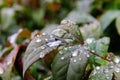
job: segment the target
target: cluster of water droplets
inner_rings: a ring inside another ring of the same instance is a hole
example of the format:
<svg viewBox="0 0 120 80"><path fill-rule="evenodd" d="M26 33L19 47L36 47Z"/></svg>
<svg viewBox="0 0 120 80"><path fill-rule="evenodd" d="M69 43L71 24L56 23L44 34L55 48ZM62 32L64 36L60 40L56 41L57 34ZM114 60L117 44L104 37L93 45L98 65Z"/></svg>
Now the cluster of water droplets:
<svg viewBox="0 0 120 80"><path fill-rule="evenodd" d="M120 73L120 57L116 56L115 56L113 60L114 64L115 64L114 69L114 71L118 73L119 71Z"/></svg>

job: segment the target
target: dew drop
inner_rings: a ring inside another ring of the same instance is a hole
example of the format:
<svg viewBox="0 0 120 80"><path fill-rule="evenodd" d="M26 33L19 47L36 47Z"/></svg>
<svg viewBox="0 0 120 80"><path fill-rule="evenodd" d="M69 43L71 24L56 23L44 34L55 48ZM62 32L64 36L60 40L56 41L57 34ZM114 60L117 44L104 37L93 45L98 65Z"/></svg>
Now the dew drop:
<svg viewBox="0 0 120 80"><path fill-rule="evenodd" d="M4 72L3 68L0 67L0 74L3 74Z"/></svg>
<svg viewBox="0 0 120 80"><path fill-rule="evenodd" d="M118 73L119 71L120 73L120 68L117 67L116 66L114 70L116 70L114 71Z"/></svg>
<svg viewBox="0 0 120 80"><path fill-rule="evenodd" d="M90 51L94 53L95 51L94 50Z"/></svg>
<svg viewBox="0 0 120 80"><path fill-rule="evenodd" d="M107 69L105 69L104 72L107 73L110 71Z"/></svg>
<svg viewBox="0 0 120 80"><path fill-rule="evenodd" d="M45 39L46 42L48 42L48 39Z"/></svg>
<svg viewBox="0 0 120 80"><path fill-rule="evenodd" d="M45 46L41 46L41 49L45 49Z"/></svg>
<svg viewBox="0 0 120 80"><path fill-rule="evenodd" d="M120 62L120 58L116 57L115 57L113 61L117 64Z"/></svg>
<svg viewBox="0 0 120 80"><path fill-rule="evenodd" d="M88 54L85 55L88 57L90 57L90 55Z"/></svg>
<svg viewBox="0 0 120 80"><path fill-rule="evenodd" d="M40 35L36 35L37 38L41 36Z"/></svg>
<svg viewBox="0 0 120 80"><path fill-rule="evenodd" d="M8 65L12 64L12 60L9 60L9 62L8 60L6 64Z"/></svg>
<svg viewBox="0 0 120 80"><path fill-rule="evenodd" d="M43 58L45 55L42 51L39 56L41 58Z"/></svg>
<svg viewBox="0 0 120 80"><path fill-rule="evenodd" d="M59 52L62 56L63 52L62 51Z"/></svg>
<svg viewBox="0 0 120 80"><path fill-rule="evenodd" d="M88 50L88 46L84 46L84 49Z"/></svg>
<svg viewBox="0 0 120 80"><path fill-rule="evenodd" d="M61 60L64 60L64 57L61 57Z"/></svg>
<svg viewBox="0 0 120 80"><path fill-rule="evenodd" d="M72 55L74 57L78 55L79 51L80 50L77 50L73 52Z"/></svg>
<svg viewBox="0 0 120 80"><path fill-rule="evenodd" d="M64 50L68 50L68 48L64 48Z"/></svg>
<svg viewBox="0 0 120 80"><path fill-rule="evenodd" d="M97 65L96 70L99 70L101 68L98 66Z"/></svg>
<svg viewBox="0 0 120 80"><path fill-rule="evenodd" d="M75 58L73 61L74 62L76 62Z"/></svg>
<svg viewBox="0 0 120 80"><path fill-rule="evenodd" d="M47 44L49 47L53 47L58 46L61 44L61 41L54 41L56 42L51 42Z"/></svg>
<svg viewBox="0 0 120 80"><path fill-rule="evenodd" d="M92 75L95 75L96 73L96 71L94 71Z"/></svg>
<svg viewBox="0 0 120 80"><path fill-rule="evenodd" d="M47 33L42 33L43 36L47 35Z"/></svg>
<svg viewBox="0 0 120 80"><path fill-rule="evenodd" d="M93 38L89 38L85 41L89 44L91 44L93 42Z"/></svg>
<svg viewBox="0 0 120 80"><path fill-rule="evenodd" d="M41 42L41 39L37 39L36 42Z"/></svg>
<svg viewBox="0 0 120 80"><path fill-rule="evenodd" d="M79 60L82 60L80 57Z"/></svg>

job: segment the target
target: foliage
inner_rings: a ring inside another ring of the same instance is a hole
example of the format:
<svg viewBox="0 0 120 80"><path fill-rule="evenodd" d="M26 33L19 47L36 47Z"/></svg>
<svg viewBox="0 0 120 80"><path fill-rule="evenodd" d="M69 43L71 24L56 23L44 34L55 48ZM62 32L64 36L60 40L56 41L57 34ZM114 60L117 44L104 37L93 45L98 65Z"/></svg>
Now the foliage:
<svg viewBox="0 0 120 80"><path fill-rule="evenodd" d="M16 1L10 0L1 0L0 3L0 43L0 76L1 80L120 80L120 51L119 47L120 41L120 12L119 7L120 1L118 0L72 0L71 1L67 0L14 0Z"/></svg>

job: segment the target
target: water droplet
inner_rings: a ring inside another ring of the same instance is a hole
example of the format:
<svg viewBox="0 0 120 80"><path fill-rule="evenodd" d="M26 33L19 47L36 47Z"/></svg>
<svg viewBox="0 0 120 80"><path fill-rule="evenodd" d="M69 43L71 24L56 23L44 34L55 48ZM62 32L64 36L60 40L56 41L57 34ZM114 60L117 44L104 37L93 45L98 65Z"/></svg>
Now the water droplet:
<svg viewBox="0 0 120 80"><path fill-rule="evenodd" d="M79 60L82 60L80 57Z"/></svg>
<svg viewBox="0 0 120 80"><path fill-rule="evenodd" d="M47 33L42 33L43 36L47 35Z"/></svg>
<svg viewBox="0 0 120 80"><path fill-rule="evenodd" d="M58 52L61 54L63 54L63 52L61 51Z"/></svg>
<svg viewBox="0 0 120 80"><path fill-rule="evenodd" d="M61 29L57 29L53 31L52 34L59 37L65 36L63 35L68 32L64 31L66 30Z"/></svg>
<svg viewBox="0 0 120 80"><path fill-rule="evenodd" d="M69 49L73 48L71 47L70 45Z"/></svg>
<svg viewBox="0 0 120 80"><path fill-rule="evenodd" d="M116 57L115 57L113 61L117 64L120 62L120 58Z"/></svg>
<svg viewBox="0 0 120 80"><path fill-rule="evenodd" d="M107 69L105 69L104 72L107 73L110 71Z"/></svg>
<svg viewBox="0 0 120 80"><path fill-rule="evenodd" d="M88 46L84 46L84 49L88 50Z"/></svg>
<svg viewBox="0 0 120 80"><path fill-rule="evenodd" d="M98 66L97 65L96 70L99 70L101 68Z"/></svg>
<svg viewBox="0 0 120 80"><path fill-rule="evenodd" d="M75 50L72 54L73 58L74 57L78 55L79 52L80 54L79 50Z"/></svg>
<svg viewBox="0 0 120 80"><path fill-rule="evenodd" d="M6 64L8 65L12 64L12 60L9 60L9 62L8 60Z"/></svg>
<svg viewBox="0 0 120 80"><path fill-rule="evenodd" d="M110 65L109 68L112 69L115 67L112 65Z"/></svg>
<svg viewBox="0 0 120 80"><path fill-rule="evenodd" d="M41 39L37 39L36 42L41 42Z"/></svg>
<svg viewBox="0 0 120 80"><path fill-rule="evenodd" d="M61 60L64 60L64 57L61 57Z"/></svg>
<svg viewBox="0 0 120 80"><path fill-rule="evenodd" d="M96 74L96 71L95 71L91 74L94 75Z"/></svg>
<svg viewBox="0 0 120 80"><path fill-rule="evenodd" d="M40 35L36 35L37 38L41 36Z"/></svg>
<svg viewBox="0 0 120 80"><path fill-rule="evenodd" d="M89 44L91 44L93 42L93 38L89 38L85 41Z"/></svg>
<svg viewBox="0 0 120 80"><path fill-rule="evenodd" d="M0 74L3 74L4 72L3 68L0 67Z"/></svg>
<svg viewBox="0 0 120 80"><path fill-rule="evenodd" d="M90 57L90 55L88 54L85 55L88 57Z"/></svg>
<svg viewBox="0 0 120 80"><path fill-rule="evenodd" d="M41 52L39 57L42 58L46 55L42 52Z"/></svg>
<svg viewBox="0 0 120 80"><path fill-rule="evenodd" d="M62 20L61 23L63 25L67 24L69 21L67 20Z"/></svg>
<svg viewBox="0 0 120 80"><path fill-rule="evenodd" d="M49 42L47 45L50 47L52 47L59 46L61 43L61 41L57 41L53 42Z"/></svg>
<svg viewBox="0 0 120 80"><path fill-rule="evenodd" d="M64 48L64 50L68 50L68 48Z"/></svg>
<svg viewBox="0 0 120 80"><path fill-rule="evenodd" d="M94 50L90 51L94 53L95 51Z"/></svg>
<svg viewBox="0 0 120 80"><path fill-rule="evenodd" d="M114 68L115 72L120 72L120 68L116 67Z"/></svg>
<svg viewBox="0 0 120 80"><path fill-rule="evenodd" d="M76 62L75 58L73 61L74 62Z"/></svg>
<svg viewBox="0 0 120 80"><path fill-rule="evenodd" d="M48 42L48 39L45 39L46 42Z"/></svg>
<svg viewBox="0 0 120 80"><path fill-rule="evenodd" d="M45 46L41 46L41 49L45 49Z"/></svg>

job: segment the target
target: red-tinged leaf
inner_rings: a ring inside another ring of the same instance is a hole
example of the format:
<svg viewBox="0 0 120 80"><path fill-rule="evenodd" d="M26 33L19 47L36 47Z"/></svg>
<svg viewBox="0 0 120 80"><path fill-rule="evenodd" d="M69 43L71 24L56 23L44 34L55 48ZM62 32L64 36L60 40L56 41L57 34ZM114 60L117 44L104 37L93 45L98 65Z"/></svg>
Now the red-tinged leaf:
<svg viewBox="0 0 120 80"><path fill-rule="evenodd" d="M20 29L19 31L11 36L10 36L8 40L9 40L10 44L14 46L17 45L16 40L19 38L26 38L30 39L31 34L29 30L27 29Z"/></svg>
<svg viewBox="0 0 120 80"><path fill-rule="evenodd" d="M30 75L29 71L26 71L24 78L24 80L36 80Z"/></svg>
<svg viewBox="0 0 120 80"><path fill-rule="evenodd" d="M12 74L10 74L12 70L12 68L14 64L16 57L20 47L19 46L15 46L13 50L7 55L6 56L2 56L2 58L0 60L0 69L1 73L0 76L5 80L10 80L10 75Z"/></svg>

